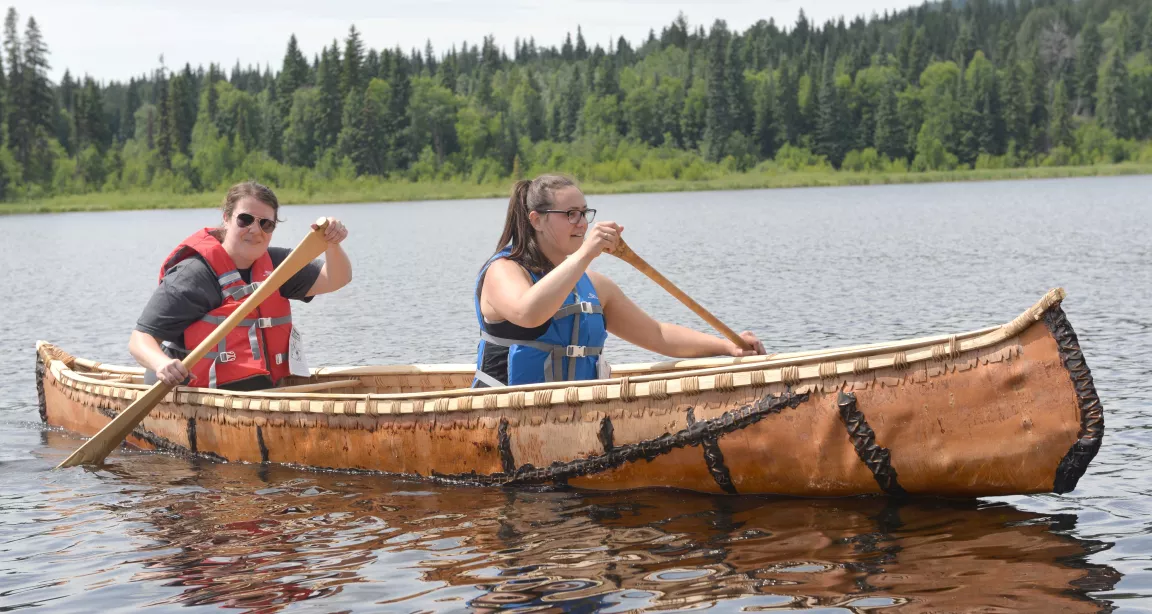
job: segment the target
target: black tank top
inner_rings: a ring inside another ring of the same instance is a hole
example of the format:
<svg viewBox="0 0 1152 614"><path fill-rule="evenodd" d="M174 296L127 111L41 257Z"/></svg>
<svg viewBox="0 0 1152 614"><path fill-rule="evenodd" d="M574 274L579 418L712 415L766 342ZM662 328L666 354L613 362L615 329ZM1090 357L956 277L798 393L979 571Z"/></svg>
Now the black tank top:
<svg viewBox="0 0 1152 614"><path fill-rule="evenodd" d="M484 321L483 327L491 336L520 341L529 341L537 339L546 333L551 324L550 320L539 326L531 328L519 326L509 321L491 322ZM481 361L480 371L506 384L508 380L508 357L509 347L490 344L485 344L485 351ZM477 299L479 302L485 277L481 276L476 291ZM477 382L477 387L488 387L484 382Z"/></svg>

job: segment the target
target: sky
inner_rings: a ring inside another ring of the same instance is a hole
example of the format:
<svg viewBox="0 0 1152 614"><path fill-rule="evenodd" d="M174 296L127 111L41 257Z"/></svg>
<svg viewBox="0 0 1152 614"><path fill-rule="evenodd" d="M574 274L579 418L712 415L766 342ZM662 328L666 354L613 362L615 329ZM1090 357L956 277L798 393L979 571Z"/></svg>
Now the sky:
<svg viewBox="0 0 1152 614"><path fill-rule="evenodd" d="M589 48L598 43L604 46L622 36L636 45L654 28L657 34L682 11L693 27L722 19L734 30L743 30L761 19L774 19L781 27L794 24L801 8L817 24L843 15L847 19L920 4L904 0L725 0L674 2L595 0L548 1L544 0L198 0L188 1L138 0L28 0L12 5L19 13L21 36L29 17L35 17L50 51L51 79L57 83L67 67L75 77L88 74L100 81L122 80L150 72L159 65L161 53L168 68L203 65L215 62L229 69L235 64L280 67L289 36L294 33L308 59L335 38L342 42L354 23L368 48L421 48L430 40L437 55L461 42L480 43L485 35L492 35L511 56L515 37L533 37L541 46L561 45L567 33L581 26Z"/></svg>

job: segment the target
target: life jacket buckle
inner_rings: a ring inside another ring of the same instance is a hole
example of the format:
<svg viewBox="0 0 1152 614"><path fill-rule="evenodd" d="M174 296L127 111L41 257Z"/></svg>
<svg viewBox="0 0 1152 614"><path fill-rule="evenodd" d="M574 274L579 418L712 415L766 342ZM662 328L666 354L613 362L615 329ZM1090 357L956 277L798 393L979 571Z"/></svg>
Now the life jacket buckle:
<svg viewBox="0 0 1152 614"><path fill-rule="evenodd" d="M570 358L582 358L586 357L585 351L587 346L566 346L566 356Z"/></svg>
<svg viewBox="0 0 1152 614"><path fill-rule="evenodd" d="M232 362L236 360L236 355L234 351L226 351L218 354L217 361L221 363L225 363Z"/></svg>
<svg viewBox="0 0 1152 614"><path fill-rule="evenodd" d="M594 307L593 303L589 302L580 302L580 309L583 314L594 314Z"/></svg>
<svg viewBox="0 0 1152 614"><path fill-rule="evenodd" d="M273 326L273 318L264 317L266 318L257 318L256 323L257 327L261 329L270 328Z"/></svg>

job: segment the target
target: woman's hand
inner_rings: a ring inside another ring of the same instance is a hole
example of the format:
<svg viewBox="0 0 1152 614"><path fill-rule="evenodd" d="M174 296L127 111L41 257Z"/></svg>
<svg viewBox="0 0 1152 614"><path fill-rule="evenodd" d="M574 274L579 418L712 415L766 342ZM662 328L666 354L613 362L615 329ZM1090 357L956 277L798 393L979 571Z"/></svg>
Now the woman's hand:
<svg viewBox="0 0 1152 614"><path fill-rule="evenodd" d="M728 340L729 349L728 354L735 357L751 356L756 355L764 355L766 352L762 342L757 338L755 334L749 331L745 331L740 334L741 339L745 341L751 349L746 349Z"/></svg>
<svg viewBox="0 0 1152 614"><path fill-rule="evenodd" d="M180 360L172 358L166 358L165 360L154 365L154 370L159 380L172 387L179 386L188 379L189 373Z"/></svg>
<svg viewBox="0 0 1152 614"><path fill-rule="evenodd" d="M318 220L310 226L314 230L319 228L319 223L326 219L328 221L328 225L325 231L324 236L325 241L331 245L339 245L348 235L348 231L344 224L334 217L328 217Z"/></svg>
<svg viewBox="0 0 1152 614"><path fill-rule="evenodd" d="M608 221L601 221L587 228L581 250L581 255L590 260L605 252L610 253L615 249L618 244L620 236L624 228L614 222Z"/></svg>

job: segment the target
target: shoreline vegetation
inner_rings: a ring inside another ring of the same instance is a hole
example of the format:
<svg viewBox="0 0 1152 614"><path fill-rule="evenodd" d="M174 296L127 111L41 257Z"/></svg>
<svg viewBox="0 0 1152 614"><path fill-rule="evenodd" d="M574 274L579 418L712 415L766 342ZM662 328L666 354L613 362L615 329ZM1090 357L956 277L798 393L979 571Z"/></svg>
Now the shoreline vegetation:
<svg viewBox="0 0 1152 614"><path fill-rule="evenodd" d="M555 172L570 174L591 194L633 193L1019 179L1152 173L1152 1L1135 0L938 0L894 12L813 22L801 11L792 25L763 20L739 31L722 21L691 25L683 14L643 39L586 40L579 26L560 43L561 28L499 43L490 35L446 49L404 49L364 39L353 23L341 42L300 41L290 35L281 66L165 65L122 81L65 72L54 83L47 35L31 15L21 33L21 16L10 7L0 33L0 213L213 207L231 184L250 179L272 186L285 204L406 201L506 197L514 179Z"/></svg>
<svg viewBox="0 0 1152 614"><path fill-rule="evenodd" d="M834 187L1089 177L1152 175L1152 162L1130 162L1126 163L1096 165L990 169L965 169L919 172L903 171L883 172L835 171L831 170L739 173L716 178L692 180L662 179L603 182L591 181L581 183L582 190L591 195L821 187ZM456 181L430 182L414 182L358 177L307 189L274 187L283 205L336 204L453 200L507 197L513 179L480 184ZM185 194L144 191L130 191L65 195L24 202L0 202L0 215L131 210L146 210L218 207L221 191Z"/></svg>

